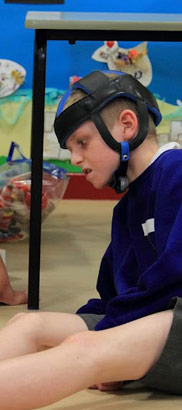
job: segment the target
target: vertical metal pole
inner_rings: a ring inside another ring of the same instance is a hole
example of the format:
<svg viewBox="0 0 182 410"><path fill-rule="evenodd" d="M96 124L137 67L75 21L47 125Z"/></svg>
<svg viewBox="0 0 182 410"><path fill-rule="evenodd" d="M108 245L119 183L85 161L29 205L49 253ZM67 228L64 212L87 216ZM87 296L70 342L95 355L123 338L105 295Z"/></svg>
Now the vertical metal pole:
<svg viewBox="0 0 182 410"><path fill-rule="evenodd" d="M34 60L33 87L32 106L32 120L31 143L31 157L32 161L31 178L31 197L30 220L30 231L29 254L29 270L28 293L28 309L39 309L39 293L40 271L40 257L41 235L41 212L42 190L42 173L43 151L44 119L45 89L46 56L47 41L45 30L35 30Z"/></svg>

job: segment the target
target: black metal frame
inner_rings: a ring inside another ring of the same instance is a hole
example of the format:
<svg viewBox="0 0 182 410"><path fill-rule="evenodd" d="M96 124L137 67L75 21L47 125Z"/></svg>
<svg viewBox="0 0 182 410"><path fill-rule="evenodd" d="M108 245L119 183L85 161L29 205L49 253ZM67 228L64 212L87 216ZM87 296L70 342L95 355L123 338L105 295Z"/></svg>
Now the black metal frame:
<svg viewBox="0 0 182 410"><path fill-rule="evenodd" d="M13 3L20 4L36 4L34 5L43 4L50 4L48 5L57 4L64 4L64 0L4 0L6 4L7 3L15 4Z"/></svg>
<svg viewBox="0 0 182 410"><path fill-rule="evenodd" d="M40 271L41 228L41 208L42 186L42 172L43 150L44 120L45 81L47 40L67 40L70 44L74 44L78 40L86 41L107 40L137 41L172 42L182 42L182 31L153 31L121 30L74 30L36 29L35 34L34 61L33 90L32 109L32 126L31 147L32 169L31 207L30 218L30 234L29 257L29 272L28 295L28 309L39 309L39 293Z"/></svg>

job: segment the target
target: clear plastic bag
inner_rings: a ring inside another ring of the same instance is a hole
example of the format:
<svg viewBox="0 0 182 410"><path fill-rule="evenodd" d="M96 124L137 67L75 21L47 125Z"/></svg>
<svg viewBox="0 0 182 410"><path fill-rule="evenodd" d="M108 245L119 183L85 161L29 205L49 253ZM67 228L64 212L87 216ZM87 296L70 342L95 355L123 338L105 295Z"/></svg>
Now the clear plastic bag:
<svg viewBox="0 0 182 410"><path fill-rule="evenodd" d="M25 158L17 144L12 143L10 149L7 160L7 163L0 167L0 243L14 240L23 239L29 235L30 208L31 190L31 160ZM46 219L49 214L54 210L57 204L62 198L68 185L69 179L65 170L47 162L43 162L42 198L42 221ZM15 152L18 154L19 158L13 159Z"/></svg>

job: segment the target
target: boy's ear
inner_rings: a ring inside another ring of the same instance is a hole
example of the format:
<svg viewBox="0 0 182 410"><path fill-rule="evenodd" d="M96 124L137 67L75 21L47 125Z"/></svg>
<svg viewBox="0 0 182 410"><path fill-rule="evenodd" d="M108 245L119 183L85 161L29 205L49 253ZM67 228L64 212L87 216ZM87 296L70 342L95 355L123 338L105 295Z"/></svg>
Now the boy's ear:
<svg viewBox="0 0 182 410"><path fill-rule="evenodd" d="M119 116L119 124L122 130L122 138L126 141L127 141L133 138L137 135L138 127L138 119L136 115L133 110L128 109L126 109L122 111Z"/></svg>

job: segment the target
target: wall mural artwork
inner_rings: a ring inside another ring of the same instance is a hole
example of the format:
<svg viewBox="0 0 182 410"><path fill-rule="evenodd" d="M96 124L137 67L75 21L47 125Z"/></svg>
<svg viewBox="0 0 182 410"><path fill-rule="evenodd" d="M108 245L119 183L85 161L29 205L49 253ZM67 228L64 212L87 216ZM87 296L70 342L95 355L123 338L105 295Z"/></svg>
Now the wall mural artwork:
<svg viewBox="0 0 182 410"><path fill-rule="evenodd" d="M123 71L132 75L153 92L158 102L163 118L162 122L157 128L158 141L160 146L171 141L176 141L182 145L182 90L180 77L178 71L181 53L179 53L179 59L178 64L175 64L176 58L176 54L173 55L173 49L168 45L158 45L154 48L151 43L143 42L130 45L119 42L106 40L94 51L97 45L89 50L87 60L81 63L82 56L81 52L79 57L80 65L79 69L75 63L75 57L82 47L78 44L73 48L72 59L74 63L70 71L65 69L66 76L59 76L59 80L54 84L54 76L52 75L48 85L55 84L52 88L46 88L45 99L44 157L62 160L66 160L70 158L70 153L66 150L60 150L53 128L53 124L58 102L64 93L67 87L91 70L104 70L106 69ZM5 141L9 144L9 140L14 139L22 146L26 155L30 155L27 149L26 139L30 138L31 126L31 112L32 88L25 88L29 83L27 78L30 70L27 65L27 73L23 66L11 60L0 59L0 119L1 123L0 132L0 138L4 143L4 149L3 153L6 153ZM173 75L169 65L173 56L174 61L173 68ZM56 84L63 85L62 89L54 87ZM65 83L59 81L64 78ZM166 51L164 55L163 51L164 46ZM168 58L168 64L164 57Z"/></svg>

